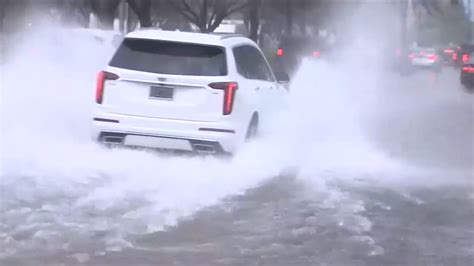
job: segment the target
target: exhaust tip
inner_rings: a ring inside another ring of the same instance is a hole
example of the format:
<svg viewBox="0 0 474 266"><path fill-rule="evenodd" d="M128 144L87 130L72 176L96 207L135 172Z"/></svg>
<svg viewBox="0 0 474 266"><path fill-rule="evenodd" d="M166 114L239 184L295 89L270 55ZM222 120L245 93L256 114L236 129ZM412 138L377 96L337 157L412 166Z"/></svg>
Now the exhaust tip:
<svg viewBox="0 0 474 266"><path fill-rule="evenodd" d="M104 138L103 136L102 142L106 144L122 144L124 143L124 139L123 137L115 136L105 136Z"/></svg>
<svg viewBox="0 0 474 266"><path fill-rule="evenodd" d="M212 154L216 154L217 152L216 148L212 145L204 144L194 144L193 147L194 150L199 153Z"/></svg>

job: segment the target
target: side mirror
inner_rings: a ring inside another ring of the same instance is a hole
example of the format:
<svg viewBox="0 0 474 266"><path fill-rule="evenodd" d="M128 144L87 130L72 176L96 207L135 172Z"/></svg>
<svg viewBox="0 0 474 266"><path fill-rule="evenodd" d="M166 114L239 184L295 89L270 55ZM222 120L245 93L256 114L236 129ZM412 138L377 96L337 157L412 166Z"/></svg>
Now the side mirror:
<svg viewBox="0 0 474 266"><path fill-rule="evenodd" d="M288 74L284 72L276 72L275 75L276 78L278 83L282 84L286 84L290 82L290 78Z"/></svg>

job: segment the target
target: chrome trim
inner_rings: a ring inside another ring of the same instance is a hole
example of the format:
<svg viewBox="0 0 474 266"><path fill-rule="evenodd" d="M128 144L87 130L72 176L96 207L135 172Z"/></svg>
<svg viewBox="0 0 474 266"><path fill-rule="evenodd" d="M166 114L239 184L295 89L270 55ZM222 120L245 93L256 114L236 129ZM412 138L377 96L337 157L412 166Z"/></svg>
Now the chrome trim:
<svg viewBox="0 0 474 266"><path fill-rule="evenodd" d="M148 133L139 132L127 131L122 131L108 130L102 133L114 133L118 134L135 135L143 136L156 137L167 138L178 139L194 141L205 141L214 142L217 140L212 139L202 138L196 139L198 138L191 138L182 136L158 134Z"/></svg>
<svg viewBox="0 0 474 266"><path fill-rule="evenodd" d="M204 85L194 84L180 83L166 82L160 81L146 80L138 79L122 78L121 81L135 82L140 83L153 84L157 84L161 86L171 86L182 87L199 88L203 88L207 87Z"/></svg>
<svg viewBox="0 0 474 266"><path fill-rule="evenodd" d="M192 146L194 151L198 152L199 153L213 154L217 153L217 152L214 146L205 144L193 144ZM205 148L206 149L201 149L201 148Z"/></svg>

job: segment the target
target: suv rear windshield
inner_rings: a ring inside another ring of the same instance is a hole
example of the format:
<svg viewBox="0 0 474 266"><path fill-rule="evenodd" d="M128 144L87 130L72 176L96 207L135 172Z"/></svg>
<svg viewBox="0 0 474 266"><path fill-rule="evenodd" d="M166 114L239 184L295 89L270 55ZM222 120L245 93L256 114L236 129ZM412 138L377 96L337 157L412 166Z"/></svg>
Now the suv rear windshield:
<svg viewBox="0 0 474 266"><path fill-rule="evenodd" d="M223 76L227 75L227 67L225 53L223 47L184 43L144 39L127 38L123 42L109 64L114 67L147 72L163 74L180 75L205 76Z"/></svg>

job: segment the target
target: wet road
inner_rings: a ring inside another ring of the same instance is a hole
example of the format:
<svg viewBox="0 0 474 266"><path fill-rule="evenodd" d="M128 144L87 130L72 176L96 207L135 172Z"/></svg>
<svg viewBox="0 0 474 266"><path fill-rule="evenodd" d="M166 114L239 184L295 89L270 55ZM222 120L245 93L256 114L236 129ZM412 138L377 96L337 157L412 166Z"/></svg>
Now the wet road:
<svg viewBox="0 0 474 266"><path fill-rule="evenodd" d="M60 126L40 123L28 125L14 123L25 114L11 105L4 105L3 147L0 192L0 265L313 265L471 265L474 258L474 190L473 155L474 118L473 95L458 87L456 72L447 69L439 77L423 71L405 79L386 73L374 78L355 74L348 79L333 67L307 64L303 66L292 86L289 115L283 115L277 123L284 123L289 131L251 145L230 161L211 158L171 158L147 152L102 149L71 129L85 129L89 118L84 103L77 103L78 95L61 95L65 101L59 106L39 103L35 118L46 119L48 114L57 113L64 119ZM20 91L6 88L8 99L23 99ZM32 132L44 132L24 143L14 142ZM57 93L58 82L43 85L48 93ZM11 84L8 79L15 77L15 70L4 84L4 88ZM314 71L325 79L313 78ZM14 85L26 87L29 81ZM86 80L80 72L77 80ZM40 73L30 79L41 78Z"/></svg>

